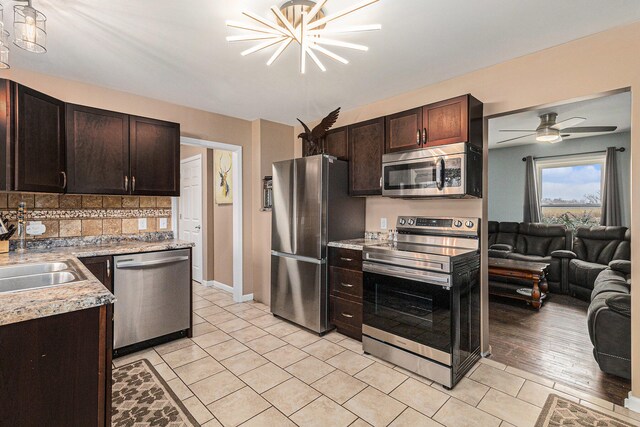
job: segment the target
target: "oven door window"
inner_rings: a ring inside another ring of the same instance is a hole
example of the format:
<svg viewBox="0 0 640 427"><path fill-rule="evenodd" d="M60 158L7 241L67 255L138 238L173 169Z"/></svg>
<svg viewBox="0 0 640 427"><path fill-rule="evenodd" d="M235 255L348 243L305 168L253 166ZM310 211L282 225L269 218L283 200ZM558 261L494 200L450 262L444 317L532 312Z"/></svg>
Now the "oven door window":
<svg viewBox="0 0 640 427"><path fill-rule="evenodd" d="M449 353L451 349L451 290L440 285L425 283L406 279L366 272L364 279L363 323L372 327L441 351Z"/></svg>
<svg viewBox="0 0 640 427"><path fill-rule="evenodd" d="M458 188L462 186L462 157L446 157L442 158L430 158L423 161L408 163L389 164L384 166L384 190L402 190L432 188L437 188L439 181L443 178L444 188ZM442 177L438 177L438 173L442 173Z"/></svg>

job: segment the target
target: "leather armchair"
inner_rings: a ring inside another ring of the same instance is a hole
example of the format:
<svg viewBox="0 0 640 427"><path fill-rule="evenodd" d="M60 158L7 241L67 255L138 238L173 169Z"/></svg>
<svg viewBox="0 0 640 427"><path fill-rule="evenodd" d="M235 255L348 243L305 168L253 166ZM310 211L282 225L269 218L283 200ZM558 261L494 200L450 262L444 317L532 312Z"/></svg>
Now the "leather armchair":
<svg viewBox="0 0 640 427"><path fill-rule="evenodd" d="M631 296L630 262L617 260L610 263L609 267L601 272L595 280L588 312L588 328L591 341L594 346L593 354L602 371L625 378L629 379L631 374L631 316L630 312Z"/></svg>
<svg viewBox="0 0 640 427"><path fill-rule="evenodd" d="M547 279L549 286L551 292L561 293L566 292L563 277L566 277L565 269L567 262L563 262L563 256L570 256L564 252L570 250L571 246L571 233L565 226L539 223L520 223L519 229L513 253L508 254L506 258L535 262L544 262L549 264L547 272Z"/></svg>
<svg viewBox="0 0 640 427"><path fill-rule="evenodd" d="M592 296L596 280L602 271L607 269L610 262L616 260L630 260L630 232L626 227L602 226L580 227L576 230L573 247L575 258L569 261L568 276L568 290L570 294L582 299L589 300Z"/></svg>
<svg viewBox="0 0 640 427"><path fill-rule="evenodd" d="M567 274L568 264L571 258L576 256L571 251L571 233L565 226L537 223L489 222L489 257L514 259L533 262L544 262L549 264L547 279L551 292L566 292ZM522 283L517 279L508 279L509 285L520 286L527 283ZM496 282L508 280L496 278Z"/></svg>

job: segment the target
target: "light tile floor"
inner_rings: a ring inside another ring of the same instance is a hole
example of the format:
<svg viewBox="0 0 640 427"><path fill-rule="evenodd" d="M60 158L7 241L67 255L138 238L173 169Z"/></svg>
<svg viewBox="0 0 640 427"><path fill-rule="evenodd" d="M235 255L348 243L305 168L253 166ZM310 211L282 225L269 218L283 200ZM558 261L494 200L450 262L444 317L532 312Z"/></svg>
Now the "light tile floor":
<svg viewBox="0 0 640 427"><path fill-rule="evenodd" d="M116 359L114 365L119 366L141 358L148 359L198 421L204 426L380 426L437 426L460 427L467 426L522 427L533 426L549 393L555 393L605 412L615 412L616 416L635 425L640 425L640 415L598 398L589 396L559 383L483 358L452 391L447 390L427 379L363 353L360 343L335 332L319 337L272 316L267 306L256 302L234 304L229 293L194 283L194 338L179 340Z"/></svg>

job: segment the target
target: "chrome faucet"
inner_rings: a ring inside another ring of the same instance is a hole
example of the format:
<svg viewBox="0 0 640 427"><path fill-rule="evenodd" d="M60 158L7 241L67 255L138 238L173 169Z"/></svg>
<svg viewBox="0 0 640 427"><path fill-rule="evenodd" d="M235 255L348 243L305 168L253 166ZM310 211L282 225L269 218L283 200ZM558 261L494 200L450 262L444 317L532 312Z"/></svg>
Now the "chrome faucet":
<svg viewBox="0 0 640 427"><path fill-rule="evenodd" d="M18 240L16 250L18 252L26 252L26 203L22 200L18 205L17 215L18 225Z"/></svg>

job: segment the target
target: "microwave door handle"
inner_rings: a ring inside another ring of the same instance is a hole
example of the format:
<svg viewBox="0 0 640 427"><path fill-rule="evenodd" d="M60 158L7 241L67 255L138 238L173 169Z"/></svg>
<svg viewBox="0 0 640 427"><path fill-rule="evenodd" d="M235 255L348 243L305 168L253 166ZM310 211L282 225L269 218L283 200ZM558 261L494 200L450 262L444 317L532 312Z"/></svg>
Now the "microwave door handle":
<svg viewBox="0 0 640 427"><path fill-rule="evenodd" d="M438 189L438 190L442 190L444 186L445 176L444 178L445 166L445 162L443 157L439 157L436 161L436 185Z"/></svg>

